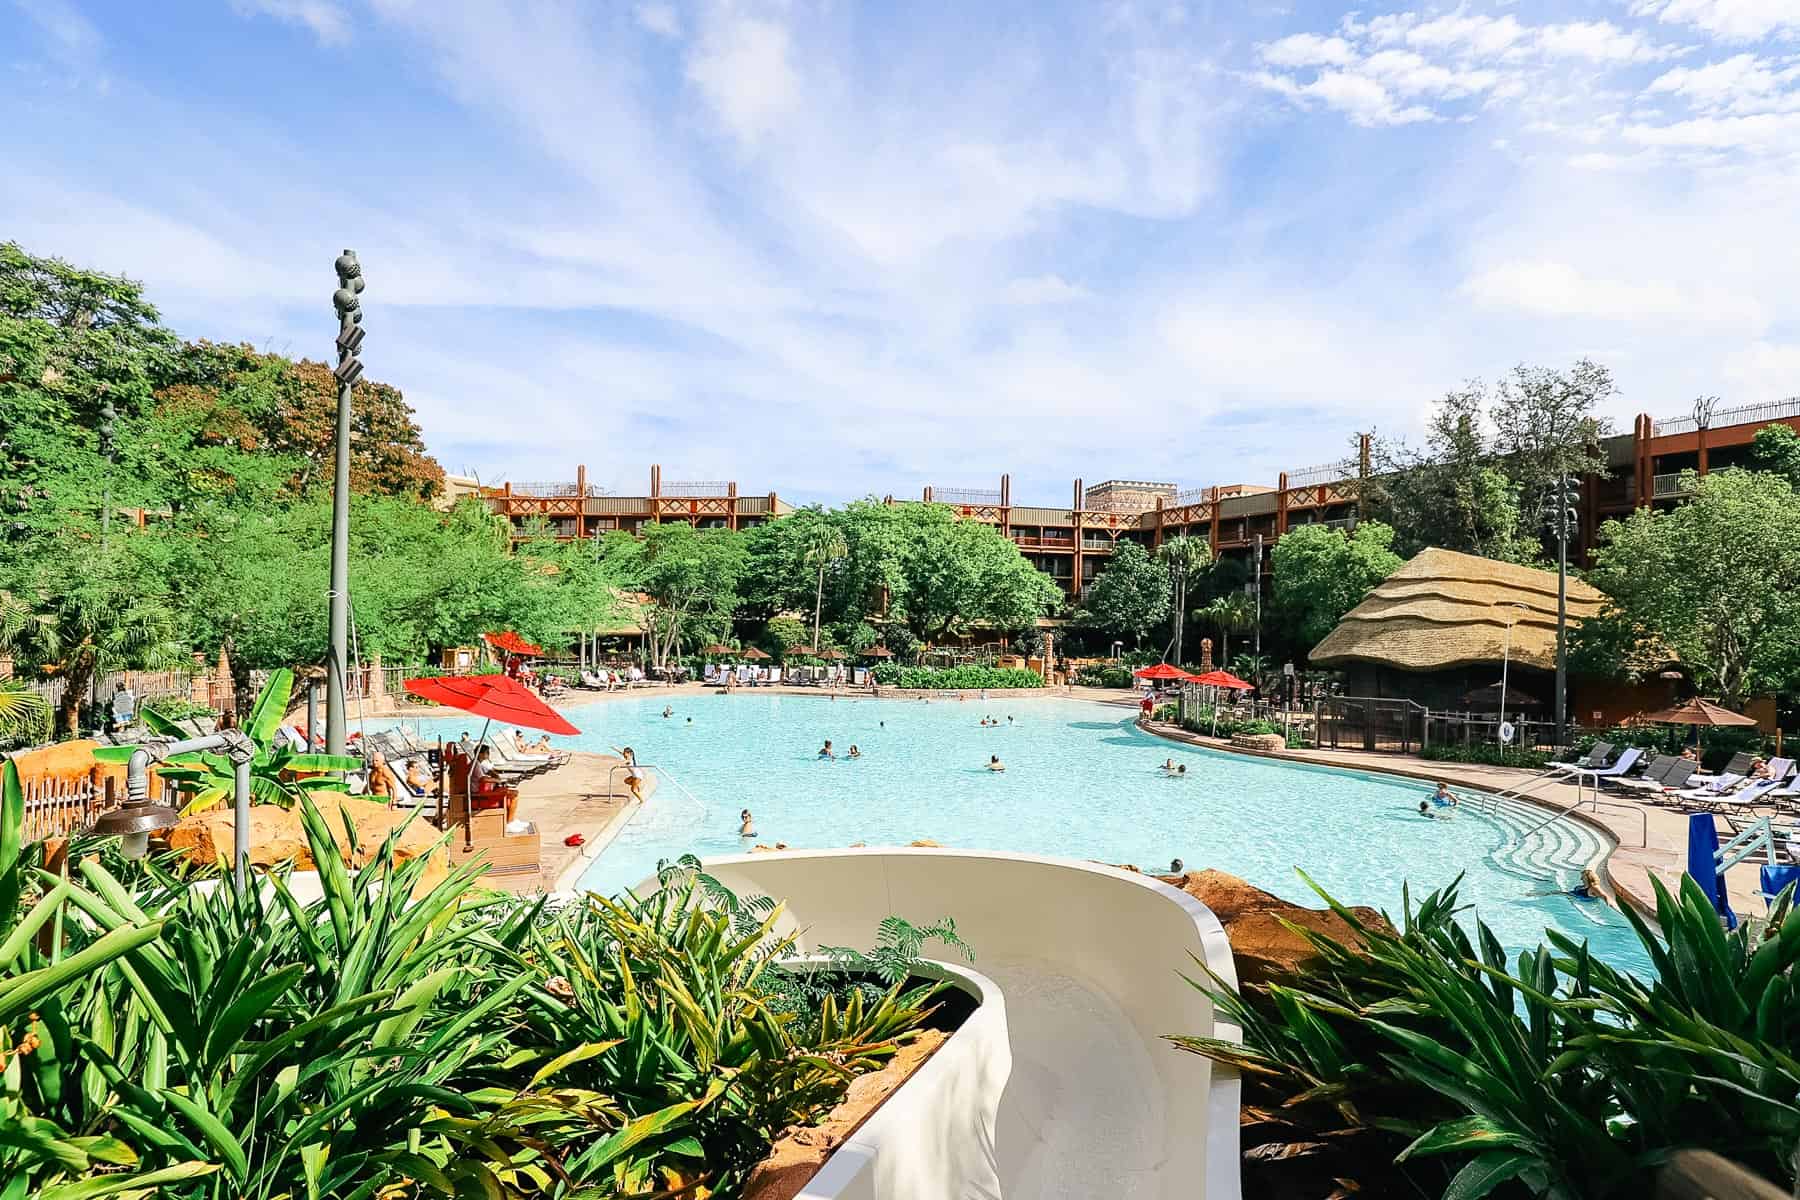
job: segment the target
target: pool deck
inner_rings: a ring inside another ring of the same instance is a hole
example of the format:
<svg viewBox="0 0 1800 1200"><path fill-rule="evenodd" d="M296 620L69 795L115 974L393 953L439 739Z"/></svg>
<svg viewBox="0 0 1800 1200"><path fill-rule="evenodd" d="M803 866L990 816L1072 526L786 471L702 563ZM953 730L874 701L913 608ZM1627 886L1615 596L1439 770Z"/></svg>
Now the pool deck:
<svg viewBox="0 0 1800 1200"><path fill-rule="evenodd" d="M1601 797L1609 807L1580 809L1570 814L1610 835L1617 844L1606 863L1606 874L1618 894L1648 916L1654 916L1653 875L1672 891L1678 890L1686 866L1687 814L1638 802L1628 796L1606 793ZM1433 761L1405 754L1314 749L1252 750L1230 744L1228 740L1197 735L1165 723L1139 722L1146 732L1209 749L1444 782L1456 787L1497 792L1533 781L1538 773L1517 768ZM1766 908L1758 893L1758 864L1746 862L1729 869L1726 881L1733 909L1742 917L1762 914ZM1551 783L1522 798L1549 811L1573 805L1581 796L1571 784ZM1118 700L1115 692L1108 702L1128 707L1136 702Z"/></svg>

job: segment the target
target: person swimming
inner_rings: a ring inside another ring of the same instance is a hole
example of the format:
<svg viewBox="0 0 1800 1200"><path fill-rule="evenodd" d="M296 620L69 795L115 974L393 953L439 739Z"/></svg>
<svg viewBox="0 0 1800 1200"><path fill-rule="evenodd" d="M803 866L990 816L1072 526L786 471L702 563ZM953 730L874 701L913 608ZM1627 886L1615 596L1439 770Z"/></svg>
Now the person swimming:
<svg viewBox="0 0 1800 1200"><path fill-rule="evenodd" d="M857 745L853 744L849 749L847 757L851 759L856 759L862 757L861 753Z"/></svg>
<svg viewBox="0 0 1800 1200"><path fill-rule="evenodd" d="M827 738L815 757L822 759L835 759L835 754L832 741Z"/></svg>
<svg viewBox="0 0 1800 1200"><path fill-rule="evenodd" d="M993 755L986 766L989 771L998 772L1003 772L1006 768L997 755Z"/></svg>
<svg viewBox="0 0 1800 1200"><path fill-rule="evenodd" d="M666 705L661 715L665 719L671 718L673 714L672 706Z"/></svg>
<svg viewBox="0 0 1800 1200"><path fill-rule="evenodd" d="M1185 870L1183 860L1176 856L1171 862L1168 874L1182 874Z"/></svg>
<svg viewBox="0 0 1800 1200"><path fill-rule="evenodd" d="M694 723L692 717L688 717L685 723L690 726Z"/></svg>
<svg viewBox="0 0 1800 1200"><path fill-rule="evenodd" d="M1418 809L1418 814L1429 819L1437 819L1435 813L1431 811L1430 801L1420 801Z"/></svg>
<svg viewBox="0 0 1800 1200"><path fill-rule="evenodd" d="M1606 900L1606 894L1596 870L1591 866L1583 870L1580 884L1570 889L1568 893L1572 898L1590 900Z"/></svg>
<svg viewBox="0 0 1800 1200"><path fill-rule="evenodd" d="M747 808L740 811L740 820L739 837L753 837L757 836L754 826L751 810Z"/></svg>
<svg viewBox="0 0 1800 1200"><path fill-rule="evenodd" d="M1439 781L1430 801L1437 807L1454 807L1460 804L1460 797L1449 791L1446 783Z"/></svg>
<svg viewBox="0 0 1800 1200"><path fill-rule="evenodd" d="M1175 774L1176 762L1171 758L1166 759L1161 768L1165 774Z"/></svg>

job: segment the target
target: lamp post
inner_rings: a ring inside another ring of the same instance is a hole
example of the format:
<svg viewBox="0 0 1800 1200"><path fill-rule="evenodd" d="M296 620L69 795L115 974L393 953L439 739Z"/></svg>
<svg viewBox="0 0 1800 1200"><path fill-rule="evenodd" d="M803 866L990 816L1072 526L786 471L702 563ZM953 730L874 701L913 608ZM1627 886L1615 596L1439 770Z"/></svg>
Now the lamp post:
<svg viewBox="0 0 1800 1200"><path fill-rule="evenodd" d="M1505 724L1505 709L1508 691L1508 686L1510 655L1510 643L1513 627L1523 611L1523 606L1515 603L1502 606L1513 610L1513 615L1507 621L1503 652L1503 668L1499 701L1499 712L1497 726Z"/></svg>
<svg viewBox="0 0 1800 1200"><path fill-rule="evenodd" d="M1579 487L1565 471L1552 483L1550 497L1553 507L1553 519L1558 544L1558 576L1554 710L1558 747L1566 745L1567 635L1567 616L1566 597L1568 546L1569 534L1579 518L1575 506L1579 497Z"/></svg>
<svg viewBox="0 0 1800 1200"><path fill-rule="evenodd" d="M149 835L176 827L181 816L174 808L149 800L149 765L179 754L208 750L224 750L234 767L234 876L240 888L248 881L251 769L256 751L255 745L241 729L228 731L186 740L156 738L133 748L127 764L126 800L122 805L99 816L88 831L97 837L122 837L121 852L128 859L142 858L147 852Z"/></svg>
<svg viewBox="0 0 1800 1200"><path fill-rule="evenodd" d="M327 753L341 755L345 752L347 715L345 702L348 637L348 559L350 480L350 443L353 388L363 369L357 353L365 337L359 296L366 286L355 252L347 249L334 261L339 285L332 297L341 324L337 338L338 364L333 373L339 385L336 415L335 464L329 605L329 646L327 660L327 703L326 726Z"/></svg>

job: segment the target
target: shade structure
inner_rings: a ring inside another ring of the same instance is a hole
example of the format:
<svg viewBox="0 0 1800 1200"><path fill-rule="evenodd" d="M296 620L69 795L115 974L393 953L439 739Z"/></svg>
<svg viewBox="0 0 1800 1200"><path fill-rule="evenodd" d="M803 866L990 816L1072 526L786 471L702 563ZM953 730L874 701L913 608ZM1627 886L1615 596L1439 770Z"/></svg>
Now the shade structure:
<svg viewBox="0 0 1800 1200"><path fill-rule="evenodd" d="M1493 708L1502 702L1502 684L1496 683L1472 690L1463 696L1464 702L1476 708ZM1509 685L1504 688L1504 706L1509 709L1519 709L1542 706L1542 702L1528 693Z"/></svg>
<svg viewBox="0 0 1800 1200"><path fill-rule="evenodd" d="M733 648L719 643L715 643L702 649L701 654L707 656L725 656L737 653Z"/></svg>
<svg viewBox="0 0 1800 1200"><path fill-rule="evenodd" d="M543 652L541 646L527 642L514 631L486 632L483 636L490 646L507 654L530 656L541 656Z"/></svg>
<svg viewBox="0 0 1800 1200"><path fill-rule="evenodd" d="M1194 678L1180 668L1167 663L1159 663L1154 665L1133 670L1133 676L1141 680L1167 681L1178 680L1189 680Z"/></svg>
<svg viewBox="0 0 1800 1200"><path fill-rule="evenodd" d="M770 659L770 655L755 647L746 648L742 653L742 657L747 660L762 661Z"/></svg>
<svg viewBox="0 0 1800 1200"><path fill-rule="evenodd" d="M827 648L818 655L821 659L828 660L842 660L845 656L842 651L832 648Z"/></svg>
<svg viewBox="0 0 1800 1200"><path fill-rule="evenodd" d="M1756 720L1697 697L1667 709L1640 717L1643 722L1677 725L1714 726L1753 726L1757 724Z"/></svg>
<svg viewBox="0 0 1800 1200"><path fill-rule="evenodd" d="M860 657L873 658L889 658L893 657L893 652L884 646L877 645L864 650L860 652Z"/></svg>
<svg viewBox="0 0 1800 1200"><path fill-rule="evenodd" d="M561 735L576 735L581 732L535 694L511 678L500 675L475 675L418 678L405 680L405 688L414 695L494 721Z"/></svg>
<svg viewBox="0 0 1800 1200"><path fill-rule="evenodd" d="M1190 676L1191 681L1197 684L1237 690L1251 690L1254 686L1229 672L1222 670L1214 670L1198 676Z"/></svg>

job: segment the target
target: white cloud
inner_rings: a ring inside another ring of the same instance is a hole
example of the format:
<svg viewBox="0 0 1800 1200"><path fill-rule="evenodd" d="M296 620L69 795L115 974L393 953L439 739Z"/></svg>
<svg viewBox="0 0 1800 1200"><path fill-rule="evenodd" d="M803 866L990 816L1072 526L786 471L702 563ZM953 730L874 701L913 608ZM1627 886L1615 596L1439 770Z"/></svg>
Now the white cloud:
<svg viewBox="0 0 1800 1200"><path fill-rule="evenodd" d="M1014 279L1006 285L1006 296L1015 303L1022 305L1041 305L1056 304L1092 298L1092 292L1053 273Z"/></svg>
<svg viewBox="0 0 1800 1200"><path fill-rule="evenodd" d="M1403 43L1412 47L1452 51L1480 56L1498 55L1519 45L1527 36L1527 29L1511 14L1495 17L1478 14L1465 14L1459 8L1457 12L1423 20L1415 13L1391 14L1374 18L1367 25L1370 38L1377 44Z"/></svg>
<svg viewBox="0 0 1800 1200"><path fill-rule="evenodd" d="M1545 53L1555 57L1576 58L1599 63L1620 64L1667 60L1684 52L1681 47L1656 45L1639 30L1626 31L1606 20L1545 26L1537 31L1536 44Z"/></svg>
<svg viewBox="0 0 1800 1200"><path fill-rule="evenodd" d="M1354 61L1357 56L1350 43L1339 37L1330 37L1307 33L1298 33L1259 47L1259 54L1263 61L1280 67L1327 66L1344 66Z"/></svg>
<svg viewBox="0 0 1800 1200"><path fill-rule="evenodd" d="M679 15L673 4L651 0L637 5L634 11L635 20L644 29L660 36L673 39L681 36L682 29Z"/></svg>
<svg viewBox="0 0 1800 1200"><path fill-rule="evenodd" d="M708 25L687 64L687 78L698 87L718 117L743 144L754 144L794 109L799 97L801 84L790 60L790 36L786 27L772 20L728 14Z"/></svg>
<svg viewBox="0 0 1800 1200"><path fill-rule="evenodd" d="M1376 52L1359 64L1356 71L1373 77L1400 93L1410 95L1428 95L1449 99L1454 99L1472 95L1494 88L1501 80L1496 71L1474 68L1448 68L1431 62L1413 51L1391 49Z"/></svg>
<svg viewBox="0 0 1800 1200"><path fill-rule="evenodd" d="M1564 262L1545 260L1506 261L1467 279L1461 290L1479 305L1492 308L1510 308L1540 316L1634 322L1670 319L1749 324L1758 327L1765 319L1760 307L1749 299L1732 295L1712 286L1659 280L1622 280L1586 275Z"/></svg>
<svg viewBox="0 0 1800 1200"><path fill-rule="evenodd" d="M1775 34L1800 35L1800 7L1791 0L1638 0L1631 9L1635 15L1653 15L1663 22L1693 26L1726 40L1750 42Z"/></svg>
<svg viewBox="0 0 1800 1200"><path fill-rule="evenodd" d="M1733 397L1735 401L1754 402L1800 395L1800 344L1791 343L1785 344L1759 340L1726 356L1721 370L1725 378L1738 385Z"/></svg>
<svg viewBox="0 0 1800 1200"><path fill-rule="evenodd" d="M338 0L231 0L232 8L242 16L262 15L307 28L319 42L329 45L343 44L349 40L351 22L348 15Z"/></svg>
<svg viewBox="0 0 1800 1200"><path fill-rule="evenodd" d="M1782 67L1748 52L1700 67L1677 67L1653 80L1647 90L1651 93L1671 93L1682 97L1701 110L1740 114L1800 108L1800 65Z"/></svg>
<svg viewBox="0 0 1800 1200"><path fill-rule="evenodd" d="M1701 117L1658 125L1640 123L1628 125L1622 132L1626 140L1641 146L1697 150L1738 150L1757 153L1788 154L1800 152L1800 111L1782 114L1764 113L1743 116Z"/></svg>

